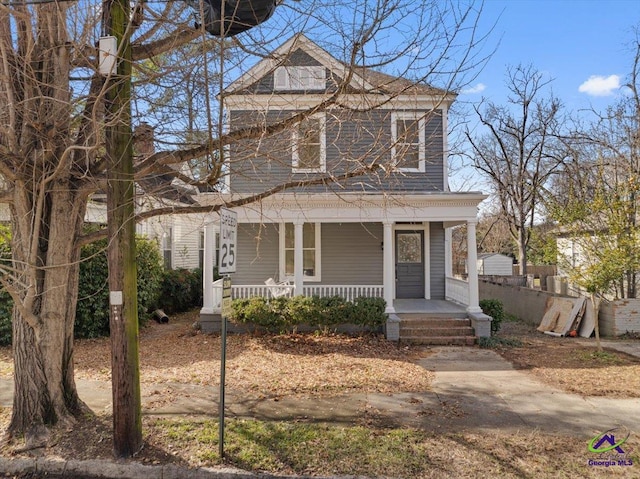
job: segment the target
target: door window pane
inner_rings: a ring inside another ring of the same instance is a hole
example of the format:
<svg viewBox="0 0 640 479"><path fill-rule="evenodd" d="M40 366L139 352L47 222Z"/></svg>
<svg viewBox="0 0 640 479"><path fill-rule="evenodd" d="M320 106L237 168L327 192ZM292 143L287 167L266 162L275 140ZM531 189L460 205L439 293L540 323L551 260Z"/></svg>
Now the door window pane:
<svg viewBox="0 0 640 479"><path fill-rule="evenodd" d="M422 263L422 256L421 233L402 233L397 235L397 253L398 257L397 259L398 263Z"/></svg>

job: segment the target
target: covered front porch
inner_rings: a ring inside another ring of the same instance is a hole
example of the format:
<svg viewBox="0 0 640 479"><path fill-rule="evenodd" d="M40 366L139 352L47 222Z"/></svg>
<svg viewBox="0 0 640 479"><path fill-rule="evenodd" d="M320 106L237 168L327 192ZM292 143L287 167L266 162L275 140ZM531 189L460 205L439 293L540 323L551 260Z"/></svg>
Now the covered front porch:
<svg viewBox="0 0 640 479"><path fill-rule="evenodd" d="M386 303L386 312L392 324L396 314L410 312L450 313L473 315L481 314L478 297L475 232L477 205L485 196L475 193L440 193L389 197L382 195L281 195L267 199L258 207L237 208L239 224L252 227L239 242L238 257L245 258L245 264L239 259L239 271L232 276L232 298L294 296L341 296L351 301L359 296L382 297ZM220 313L222 285L213 282L216 225L212 222L205 228L205 251L204 304L200 316ZM452 277L451 228L466 224L469 256L468 280L464 281ZM413 274L415 284L402 284L404 268L413 264ZM315 231L316 241L308 244L307 230ZM259 254L250 243L254 237L261 242ZM315 248L315 262L309 263L309 247ZM307 229L309 223L316 227Z"/></svg>

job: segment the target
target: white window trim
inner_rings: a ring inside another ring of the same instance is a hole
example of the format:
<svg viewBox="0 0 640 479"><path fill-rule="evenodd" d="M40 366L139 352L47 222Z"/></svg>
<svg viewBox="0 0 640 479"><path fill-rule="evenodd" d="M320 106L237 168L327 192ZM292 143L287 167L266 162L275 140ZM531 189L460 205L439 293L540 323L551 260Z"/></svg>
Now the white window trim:
<svg viewBox="0 0 640 479"><path fill-rule="evenodd" d="M315 276L303 276L303 280L306 282L321 282L321 223L315 223ZM285 235L285 223L279 223L279 276L280 280L294 281L294 275L286 275Z"/></svg>
<svg viewBox="0 0 640 479"><path fill-rule="evenodd" d="M425 144L426 128L425 113L403 112L392 112L391 117L391 127L392 141L391 156L393 164L397 166L400 161L397 157L398 153L397 148L397 144L403 144L404 142L398 141L397 122L399 120L414 120L418 121L419 147L419 168L404 168L398 167L396 171L405 172L426 172L426 149Z"/></svg>
<svg viewBox="0 0 640 479"><path fill-rule="evenodd" d="M326 90L326 75L324 66L280 66L275 69L273 76L274 78L274 90L294 91L309 90ZM298 84L292 84L291 78L298 78L302 77L293 73L293 72L307 71L307 74L303 76L308 80L308 84L303 84L298 81Z"/></svg>
<svg viewBox="0 0 640 479"><path fill-rule="evenodd" d="M322 173L326 172L326 118L324 113L316 113L318 114L310 115L308 118L319 120L320 132L320 166L317 168L299 168L298 165L300 160L298 152L298 139L299 129L297 124L292 130L291 144L292 152L292 169L294 173Z"/></svg>
<svg viewBox="0 0 640 479"><path fill-rule="evenodd" d="M169 264L168 269L174 269L175 264L174 253L174 226L169 226L163 231L162 238L163 266L167 267L165 260L165 256L166 252L169 252ZM165 246L168 241L168 247Z"/></svg>

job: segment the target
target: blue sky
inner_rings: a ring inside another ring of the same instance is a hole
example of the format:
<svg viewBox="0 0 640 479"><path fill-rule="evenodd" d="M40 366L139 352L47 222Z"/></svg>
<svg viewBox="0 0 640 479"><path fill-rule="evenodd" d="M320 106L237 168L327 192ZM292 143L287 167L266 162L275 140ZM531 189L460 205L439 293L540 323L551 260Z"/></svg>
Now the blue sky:
<svg viewBox="0 0 640 479"><path fill-rule="evenodd" d="M554 92L571 111L592 107L599 109L611 104L623 91L619 88L631 68L633 54L631 47L634 26L640 26L640 2L632 0L555 0L486 0L483 12L483 24L486 29L492 22L498 21L493 33L494 41L500 41L497 50L479 76L458 99L462 101L476 102L483 96L495 102L503 102L505 93L504 80L507 65L530 64L553 79L552 86Z"/></svg>

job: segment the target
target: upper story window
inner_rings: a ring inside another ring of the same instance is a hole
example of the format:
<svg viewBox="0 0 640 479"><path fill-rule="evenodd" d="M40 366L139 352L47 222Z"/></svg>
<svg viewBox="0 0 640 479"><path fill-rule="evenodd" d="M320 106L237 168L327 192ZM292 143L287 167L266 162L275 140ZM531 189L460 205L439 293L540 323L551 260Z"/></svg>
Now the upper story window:
<svg viewBox="0 0 640 479"><path fill-rule="evenodd" d="M276 90L289 90L293 91L306 90L324 90L326 87L325 68L322 66L304 66L286 67L280 66L274 72L274 86Z"/></svg>
<svg viewBox="0 0 640 479"><path fill-rule="evenodd" d="M392 161L399 171L414 172L425 172L425 121L422 114L406 112L397 112L392 114L391 121L392 143Z"/></svg>
<svg viewBox="0 0 640 479"><path fill-rule="evenodd" d="M326 142L325 119L323 113L306 118L294 127L292 133L292 164L294 172L305 173L326 172Z"/></svg>

